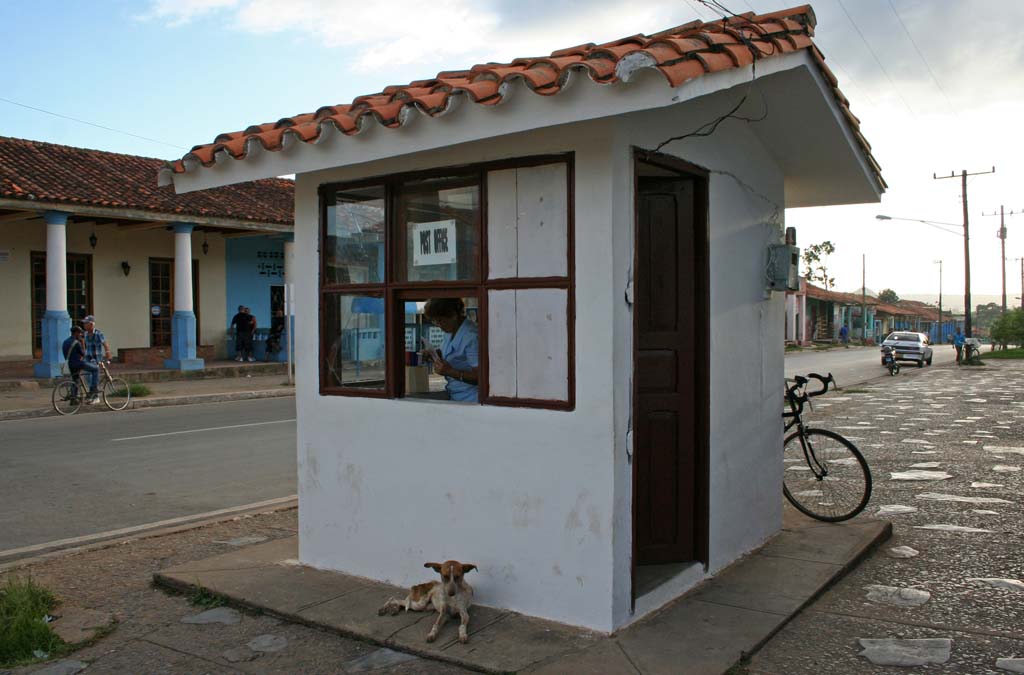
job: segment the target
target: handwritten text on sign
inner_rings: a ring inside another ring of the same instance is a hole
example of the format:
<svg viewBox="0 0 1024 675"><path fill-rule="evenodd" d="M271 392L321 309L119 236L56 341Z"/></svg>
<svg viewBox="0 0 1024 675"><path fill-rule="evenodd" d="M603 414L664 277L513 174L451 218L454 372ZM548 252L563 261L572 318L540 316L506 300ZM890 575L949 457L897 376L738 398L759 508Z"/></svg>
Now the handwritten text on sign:
<svg viewBox="0 0 1024 675"><path fill-rule="evenodd" d="M441 221L412 224L413 244L413 262L414 266L449 264L456 262L456 226L454 220Z"/></svg>

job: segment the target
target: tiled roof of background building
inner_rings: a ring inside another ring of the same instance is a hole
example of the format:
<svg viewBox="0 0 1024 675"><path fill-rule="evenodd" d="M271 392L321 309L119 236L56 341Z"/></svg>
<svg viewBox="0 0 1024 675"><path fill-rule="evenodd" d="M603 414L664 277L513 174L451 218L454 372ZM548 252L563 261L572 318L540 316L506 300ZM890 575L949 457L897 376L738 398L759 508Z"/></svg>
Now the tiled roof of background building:
<svg viewBox="0 0 1024 675"><path fill-rule="evenodd" d="M0 199L6 199L151 211L155 213L215 217L253 222L292 225L294 220L294 181L276 178L260 180L185 194L176 194L172 186L158 187L156 177L165 160L101 151L0 136Z"/></svg>
<svg viewBox="0 0 1024 675"><path fill-rule="evenodd" d="M554 96L561 92L572 71L583 73L598 84L613 84L627 78L628 74L643 68L657 68L670 86L676 87L705 74L747 66L759 59L806 49L824 77L881 188L886 187L867 141L859 131L859 120L850 112L848 100L838 88L837 80L811 39L816 21L811 6L805 6L764 14L748 13L713 22L695 21L651 35L638 35L599 45L591 43L559 50L546 57L516 59L507 64L490 63L477 65L467 70L442 72L432 79L416 81L407 85L386 87L382 92L359 97L348 104L325 106L315 111L249 127L241 131L221 134L211 143L196 146L181 159L168 166L174 173L183 173L191 162L212 166L218 153L224 152L235 159L244 159L255 144L269 151L281 151L288 138L309 144L317 141L329 125L346 135L356 134L366 124L375 122L386 128L400 128L411 113L418 112L434 118L448 111L454 96L462 96L479 105L493 106L503 101L509 81L520 80L537 95Z"/></svg>

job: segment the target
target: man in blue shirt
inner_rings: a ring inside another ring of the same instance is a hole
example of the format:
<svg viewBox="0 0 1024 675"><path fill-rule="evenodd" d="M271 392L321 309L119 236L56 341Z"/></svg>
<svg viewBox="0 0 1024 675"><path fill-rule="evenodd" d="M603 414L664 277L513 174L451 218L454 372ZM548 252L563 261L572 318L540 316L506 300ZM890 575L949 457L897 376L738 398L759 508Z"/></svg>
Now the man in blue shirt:
<svg viewBox="0 0 1024 675"><path fill-rule="evenodd" d="M98 398L99 372L98 362L102 359L109 361L111 357L111 353L103 333L95 328L95 319L94 315L88 315L82 320L84 331L86 364L83 369L88 370L90 375L90 389L88 402L95 402Z"/></svg>
<svg viewBox="0 0 1024 675"><path fill-rule="evenodd" d="M79 325L74 325L71 329L71 336L66 339L62 345L62 353L67 361L71 375L74 376L82 370L88 370L92 379L98 378L98 367L96 364L87 362L85 358L85 343L83 337L84 330Z"/></svg>
<svg viewBox="0 0 1024 675"><path fill-rule="evenodd" d="M956 362L959 366L962 361L962 355L965 342L965 336L961 333L961 329L958 327L953 338L953 345L956 351Z"/></svg>

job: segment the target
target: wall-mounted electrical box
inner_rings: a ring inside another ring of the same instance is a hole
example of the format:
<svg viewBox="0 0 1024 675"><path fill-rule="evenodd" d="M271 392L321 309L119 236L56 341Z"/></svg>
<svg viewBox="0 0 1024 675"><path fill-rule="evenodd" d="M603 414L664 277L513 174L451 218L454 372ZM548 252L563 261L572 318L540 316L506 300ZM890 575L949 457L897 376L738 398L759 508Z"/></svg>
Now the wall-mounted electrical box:
<svg viewBox="0 0 1024 675"><path fill-rule="evenodd" d="M766 276L767 288L772 291L794 291L799 290L799 268L800 250L796 245L796 237L795 228L786 228L786 244L770 245L767 254Z"/></svg>

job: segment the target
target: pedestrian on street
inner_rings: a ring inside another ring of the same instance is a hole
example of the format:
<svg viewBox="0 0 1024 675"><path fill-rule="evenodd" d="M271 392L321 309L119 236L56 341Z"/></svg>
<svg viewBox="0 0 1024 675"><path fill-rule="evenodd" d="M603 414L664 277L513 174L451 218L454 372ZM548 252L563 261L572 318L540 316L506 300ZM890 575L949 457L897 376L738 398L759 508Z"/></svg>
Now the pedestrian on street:
<svg viewBox="0 0 1024 675"><path fill-rule="evenodd" d="M849 332L848 327L844 324L841 328L839 334L840 340L844 347L848 348L849 336Z"/></svg>
<svg viewBox="0 0 1024 675"><path fill-rule="evenodd" d="M249 307L244 307L244 313L248 320L247 336L246 341L246 348L244 358L249 362L254 362L254 342L257 325L256 318L253 316Z"/></svg>
<svg viewBox="0 0 1024 675"><path fill-rule="evenodd" d="M62 343L62 352L68 364L69 371L73 379L72 389L74 397L78 398L77 376L83 370L98 373L98 367L94 364L88 364L85 359L84 329L76 324L71 327L71 335Z"/></svg>
<svg viewBox="0 0 1024 675"><path fill-rule="evenodd" d="M248 330L249 322L249 316L245 313L246 307L239 304L237 313L233 317L229 326L235 330L235 343L236 355L235 360L239 362L244 361L247 349L246 344L246 335L251 335Z"/></svg>
<svg viewBox="0 0 1024 675"><path fill-rule="evenodd" d="M98 364L101 359L109 362L111 358L111 351L103 333L96 328L94 315L88 315L82 321L84 332L85 353L86 359L82 369L89 371L89 392L86 403L95 403L99 397L98 387L99 383L99 368Z"/></svg>
<svg viewBox="0 0 1024 675"><path fill-rule="evenodd" d="M962 333L960 328L958 327L953 338L953 345L956 352L956 361L957 365L962 365L962 355L965 342L965 337Z"/></svg>

